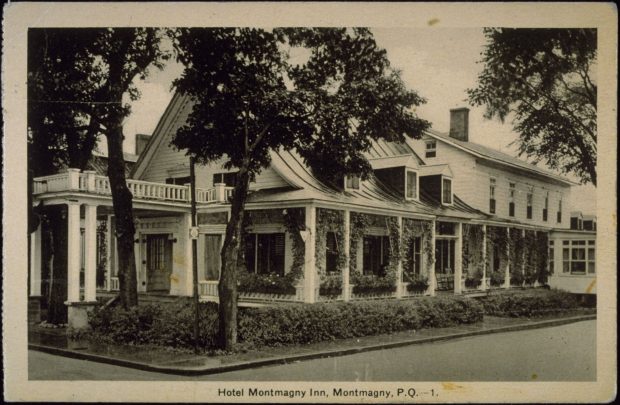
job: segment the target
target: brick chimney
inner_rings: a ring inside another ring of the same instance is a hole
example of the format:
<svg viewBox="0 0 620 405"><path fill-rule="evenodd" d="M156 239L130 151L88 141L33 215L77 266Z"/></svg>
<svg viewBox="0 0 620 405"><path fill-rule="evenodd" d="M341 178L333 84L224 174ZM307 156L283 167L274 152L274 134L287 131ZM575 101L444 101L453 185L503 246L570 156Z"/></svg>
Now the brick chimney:
<svg viewBox="0 0 620 405"><path fill-rule="evenodd" d="M449 133L450 137L463 141L468 142L468 120L469 110L466 106L461 108L451 109L450 112L450 131Z"/></svg>
<svg viewBox="0 0 620 405"><path fill-rule="evenodd" d="M143 134L136 134L135 139L135 155L139 155L143 152L147 145L150 139L151 135Z"/></svg>

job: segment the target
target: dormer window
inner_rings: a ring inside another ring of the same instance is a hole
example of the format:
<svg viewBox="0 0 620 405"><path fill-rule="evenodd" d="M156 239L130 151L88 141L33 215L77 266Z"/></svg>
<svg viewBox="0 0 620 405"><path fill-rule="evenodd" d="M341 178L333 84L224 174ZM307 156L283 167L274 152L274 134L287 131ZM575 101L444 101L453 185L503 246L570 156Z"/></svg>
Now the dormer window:
<svg viewBox="0 0 620 405"><path fill-rule="evenodd" d="M436 140L430 140L426 141L426 146L425 157L428 158L432 158L436 157Z"/></svg>
<svg viewBox="0 0 620 405"><path fill-rule="evenodd" d="M405 194L406 199L418 199L418 179L417 172L410 170L406 170Z"/></svg>
<svg viewBox="0 0 620 405"><path fill-rule="evenodd" d="M446 205L450 205L453 203L452 188L452 179L444 177L442 177L442 204Z"/></svg>
<svg viewBox="0 0 620 405"><path fill-rule="evenodd" d="M347 175L349 176L345 176L345 190L359 190L360 188L360 177L356 175Z"/></svg>

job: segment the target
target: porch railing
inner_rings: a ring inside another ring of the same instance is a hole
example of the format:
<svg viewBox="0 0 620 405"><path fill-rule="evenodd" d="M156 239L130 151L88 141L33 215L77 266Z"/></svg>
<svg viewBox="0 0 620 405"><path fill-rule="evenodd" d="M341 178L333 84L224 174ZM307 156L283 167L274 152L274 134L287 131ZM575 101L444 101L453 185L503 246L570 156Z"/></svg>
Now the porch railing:
<svg viewBox="0 0 620 405"><path fill-rule="evenodd" d="M48 176L34 178L33 193L37 195L54 192L71 191L86 192L101 195L111 195L111 188L109 180L106 176L101 176L89 171L80 172L76 169L68 169L66 173L62 173ZM155 200L177 202L189 202L191 195L189 186L158 183L131 179L127 179L127 185L134 198L149 200ZM215 188L206 189L196 188L196 199L198 203L221 202L228 202L232 195L233 187L227 187L223 184L217 184Z"/></svg>

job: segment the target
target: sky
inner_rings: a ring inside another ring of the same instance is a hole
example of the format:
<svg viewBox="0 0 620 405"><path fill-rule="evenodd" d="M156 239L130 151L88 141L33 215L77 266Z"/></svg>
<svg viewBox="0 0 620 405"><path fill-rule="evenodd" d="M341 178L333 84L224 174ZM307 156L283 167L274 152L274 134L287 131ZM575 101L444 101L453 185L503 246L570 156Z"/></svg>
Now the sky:
<svg viewBox="0 0 620 405"><path fill-rule="evenodd" d="M449 132L449 112L450 108L469 107L469 140L517 156L515 144L511 145L519 136L513 132L510 121L502 123L497 120L488 120L483 117L484 108L468 106L466 89L475 87L478 75L483 66L478 62L484 49L485 39L481 28L388 28L376 27L371 29L379 46L384 48L393 67L401 71L402 78L408 87L418 92L427 102L415 110L420 117L431 122L433 129L443 132ZM151 134L172 97L171 82L182 73L182 66L170 60L162 71L154 69L146 80L136 83L142 95L138 101L132 102L132 113L127 119L124 126L125 140L125 151L133 153L136 133ZM574 210L581 210L585 213L594 213L596 205L595 187L589 186L573 187L573 195L579 195L579 199L572 197Z"/></svg>

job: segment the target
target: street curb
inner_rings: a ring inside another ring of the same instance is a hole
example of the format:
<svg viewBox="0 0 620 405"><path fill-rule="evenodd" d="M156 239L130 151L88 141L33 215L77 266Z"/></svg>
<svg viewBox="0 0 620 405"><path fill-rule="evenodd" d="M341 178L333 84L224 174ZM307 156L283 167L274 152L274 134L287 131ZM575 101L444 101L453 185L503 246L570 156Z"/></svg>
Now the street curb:
<svg viewBox="0 0 620 405"><path fill-rule="evenodd" d="M251 368L255 368L277 364L286 364L306 360L341 356L378 350L396 348L405 346L451 340L468 337L491 334L535 329L556 326L583 321L596 319L596 313L574 317L542 321L534 323L499 327L485 330L469 331L419 339L415 339L358 347L328 351L273 357L211 367L175 367L151 365L151 364L121 359L100 355L36 344L28 343L28 349L76 359L85 360L132 368L144 371L191 376L214 374Z"/></svg>

